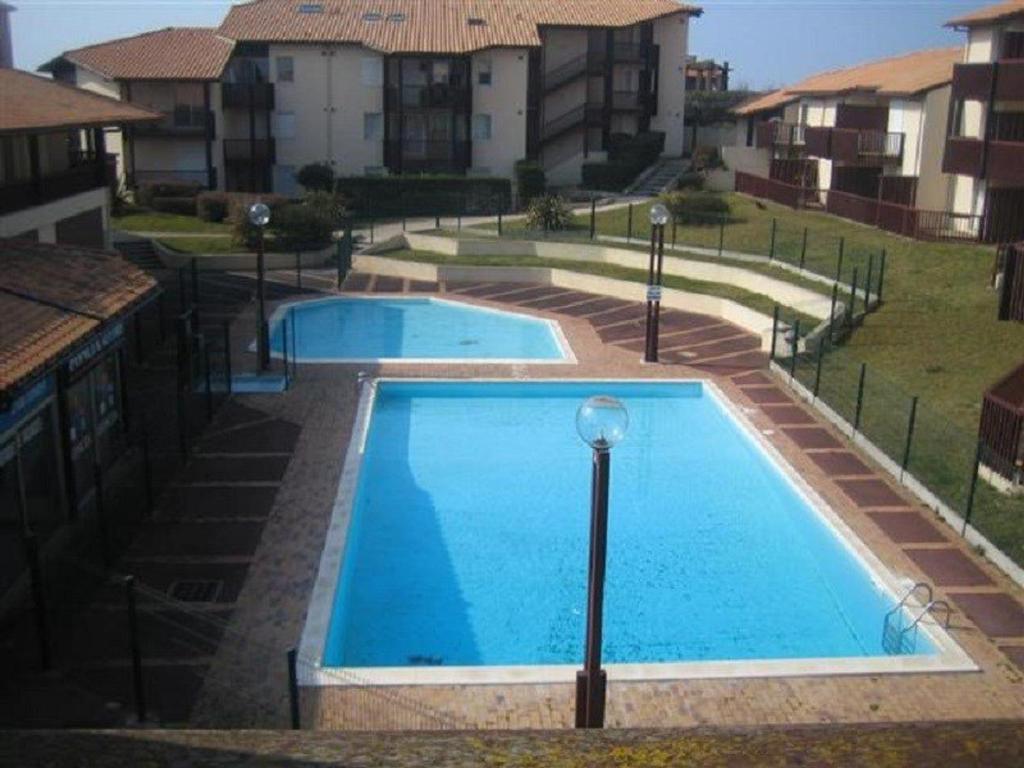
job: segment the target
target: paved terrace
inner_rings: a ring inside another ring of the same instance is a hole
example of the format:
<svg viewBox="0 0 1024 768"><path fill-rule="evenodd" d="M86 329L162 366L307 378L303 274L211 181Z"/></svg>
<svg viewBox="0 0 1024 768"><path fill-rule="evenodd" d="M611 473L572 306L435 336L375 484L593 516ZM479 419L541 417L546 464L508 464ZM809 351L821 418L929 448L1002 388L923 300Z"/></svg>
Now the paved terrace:
<svg viewBox="0 0 1024 768"><path fill-rule="evenodd" d="M203 727L284 727L288 721L285 650L298 644L357 404L357 375L468 377L528 377L711 378L894 573L936 584L936 596L950 599L955 609L952 634L981 669L973 673L609 683L609 727L670 727L1013 718L1024 717L1024 613L1021 590L970 549L932 513L889 484L882 472L831 427L773 382L753 336L717 319L673 311L663 313L662 365L641 364L643 305L544 286L485 283L436 284L355 273L345 279L346 292L435 294L467 302L519 311L559 320L578 358L578 365L305 365L287 394L235 397L247 407L300 429L249 570L191 720ZM572 725L573 691L570 685L444 686L385 688L331 688L322 697L306 692L302 700L304 725L325 728L560 728ZM303 273L303 283L333 293L333 275ZM236 371L253 365L239 349ZM275 279L295 280L280 272Z"/></svg>

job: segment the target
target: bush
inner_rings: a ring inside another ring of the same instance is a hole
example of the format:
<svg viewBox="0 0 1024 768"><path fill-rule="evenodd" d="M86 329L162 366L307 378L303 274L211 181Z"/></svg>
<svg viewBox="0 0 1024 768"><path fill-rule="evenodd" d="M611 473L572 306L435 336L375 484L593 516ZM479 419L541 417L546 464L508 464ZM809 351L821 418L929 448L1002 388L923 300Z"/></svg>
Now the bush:
<svg viewBox="0 0 1024 768"><path fill-rule="evenodd" d="M542 166L538 162L529 160L520 160L514 165L517 187L517 192L520 206L526 207L531 200L544 194L546 187L546 176Z"/></svg>
<svg viewBox="0 0 1024 768"><path fill-rule="evenodd" d="M661 200L671 212L678 224L705 225L717 224L724 219L728 219L731 210L728 200L717 193L703 191L672 192L662 196Z"/></svg>
<svg viewBox="0 0 1024 768"><path fill-rule="evenodd" d="M572 209L564 198L556 195L544 195L533 199L528 207L526 219L528 226L534 229L542 229L546 231L557 231L567 229L571 224L573 217Z"/></svg>
<svg viewBox="0 0 1024 768"><path fill-rule="evenodd" d="M159 196L152 198L149 206L153 211L190 216L196 216L196 197L167 197Z"/></svg>
<svg viewBox="0 0 1024 768"><path fill-rule="evenodd" d="M288 199L278 195L265 194L239 193L228 195L229 201L229 220L232 226L233 241L235 245L251 250L256 247L258 240L258 228L250 223L248 217L249 207L256 202L262 202L271 208L271 227L273 227L276 216L282 207L288 203Z"/></svg>
<svg viewBox="0 0 1024 768"><path fill-rule="evenodd" d="M511 202L511 180L503 178L453 176L444 175L423 176L374 176L342 177L337 180L336 189L348 202L351 211L358 216L395 216L471 214L490 214L508 210Z"/></svg>
<svg viewBox="0 0 1024 768"><path fill-rule="evenodd" d="M139 185L136 194L136 199L139 205L146 207L153 208L153 201L157 198L196 198L203 186L194 182L147 182Z"/></svg>
<svg viewBox="0 0 1024 768"><path fill-rule="evenodd" d="M710 170L723 167L723 163L718 148L710 146L699 146L694 149L692 156L692 160L693 168L698 171Z"/></svg>
<svg viewBox="0 0 1024 768"><path fill-rule="evenodd" d="M621 164L605 162L606 163L585 163L582 167L582 185L585 189L605 191L622 191L638 174L631 168Z"/></svg>
<svg viewBox="0 0 1024 768"><path fill-rule="evenodd" d="M304 188L309 191L331 192L334 186L335 177L332 167L326 163L312 163L301 167L295 175L296 181Z"/></svg>
<svg viewBox="0 0 1024 768"><path fill-rule="evenodd" d="M330 242L332 232L335 228L336 221L325 214L323 209L304 203L290 203L279 208L274 214L269 228L274 234L276 247L282 250L303 250L318 249Z"/></svg>
<svg viewBox="0 0 1024 768"><path fill-rule="evenodd" d="M701 190L704 188L705 178L703 174L697 171L687 171L680 176L677 182L677 189L682 190Z"/></svg>
<svg viewBox="0 0 1024 768"><path fill-rule="evenodd" d="M196 214L200 220L210 222L222 222L227 218L229 211L229 198L226 193L205 191L199 194L196 199Z"/></svg>

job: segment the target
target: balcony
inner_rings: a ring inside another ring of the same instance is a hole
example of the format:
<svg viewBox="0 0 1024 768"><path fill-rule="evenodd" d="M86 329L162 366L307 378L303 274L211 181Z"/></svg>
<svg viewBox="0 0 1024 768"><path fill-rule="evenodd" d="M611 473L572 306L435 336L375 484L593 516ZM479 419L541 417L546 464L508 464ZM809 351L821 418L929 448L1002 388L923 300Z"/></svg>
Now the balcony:
<svg viewBox="0 0 1024 768"><path fill-rule="evenodd" d="M1024 142L992 140L988 144L988 149L986 161L986 173L989 179L996 181L1018 185L1024 185Z"/></svg>
<svg viewBox="0 0 1024 768"><path fill-rule="evenodd" d="M227 139L223 141L225 163L230 164L250 163L260 165L272 165L276 160L276 151L274 138L268 139Z"/></svg>
<svg viewBox="0 0 1024 768"><path fill-rule="evenodd" d="M231 108L265 110L273 110L275 105L274 90L274 84L261 82L222 83L222 106L226 109Z"/></svg>
<svg viewBox="0 0 1024 768"><path fill-rule="evenodd" d="M757 124L757 146L763 148L788 147L803 147L805 143L805 126L798 124L770 121Z"/></svg>
<svg viewBox="0 0 1024 768"><path fill-rule="evenodd" d="M438 140L407 139L388 142L386 146L389 167L396 173L463 173L471 165L471 146L469 142L448 139Z"/></svg>
<svg viewBox="0 0 1024 768"><path fill-rule="evenodd" d="M902 158L905 135L901 133L845 128L807 127L804 133L807 154L814 157L827 158L842 162L859 163L897 162Z"/></svg>
<svg viewBox="0 0 1024 768"><path fill-rule="evenodd" d="M147 138L206 138L208 129L210 138L214 138L214 116L212 112L199 107L189 106L177 106L173 111L164 113L164 118L160 121L136 125L134 132L135 136Z"/></svg>
<svg viewBox="0 0 1024 768"><path fill-rule="evenodd" d="M959 137L948 137L946 144L942 170L946 173L963 175L978 178L986 177L994 181L1017 185L1024 184L1024 140L1008 140L999 138L987 140Z"/></svg>
<svg viewBox="0 0 1024 768"><path fill-rule="evenodd" d="M464 111L469 109L470 101L470 89L466 87L457 87L441 84L431 85L391 86L386 89L387 104L389 111L396 111L400 109L450 109Z"/></svg>
<svg viewBox="0 0 1024 768"><path fill-rule="evenodd" d="M988 102L993 95L997 101L1024 101L1024 60L1002 60L997 62L955 65L952 86L952 96L954 100L970 100Z"/></svg>
<svg viewBox="0 0 1024 768"><path fill-rule="evenodd" d="M109 173L107 164L104 160L86 155L69 169L34 179L0 182L0 214L7 214L58 200L104 186L109 182Z"/></svg>

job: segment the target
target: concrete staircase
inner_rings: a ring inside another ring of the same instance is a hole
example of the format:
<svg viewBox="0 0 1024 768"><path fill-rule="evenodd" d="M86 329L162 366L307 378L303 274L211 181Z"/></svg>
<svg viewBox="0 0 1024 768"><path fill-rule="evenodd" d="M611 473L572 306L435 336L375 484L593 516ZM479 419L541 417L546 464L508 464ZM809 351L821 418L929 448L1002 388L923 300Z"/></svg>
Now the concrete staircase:
<svg viewBox="0 0 1024 768"><path fill-rule="evenodd" d="M114 242L114 248L123 255L126 259L142 269L151 271L165 269L150 239L138 238L140 239L121 239Z"/></svg>
<svg viewBox="0 0 1024 768"><path fill-rule="evenodd" d="M670 189L682 173L686 170L688 162L681 158L662 158L637 179L626 192L632 195L650 197L655 197Z"/></svg>

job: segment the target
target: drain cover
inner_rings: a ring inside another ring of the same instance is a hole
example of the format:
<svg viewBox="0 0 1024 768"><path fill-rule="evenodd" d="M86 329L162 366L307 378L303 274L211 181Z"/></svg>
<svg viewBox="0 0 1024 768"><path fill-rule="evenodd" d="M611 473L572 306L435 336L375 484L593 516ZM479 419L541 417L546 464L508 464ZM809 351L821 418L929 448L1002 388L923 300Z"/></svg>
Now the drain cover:
<svg viewBox="0 0 1024 768"><path fill-rule="evenodd" d="M223 582L219 580L181 580L173 583L168 590L169 596L173 599L185 602L215 602L221 593Z"/></svg>

